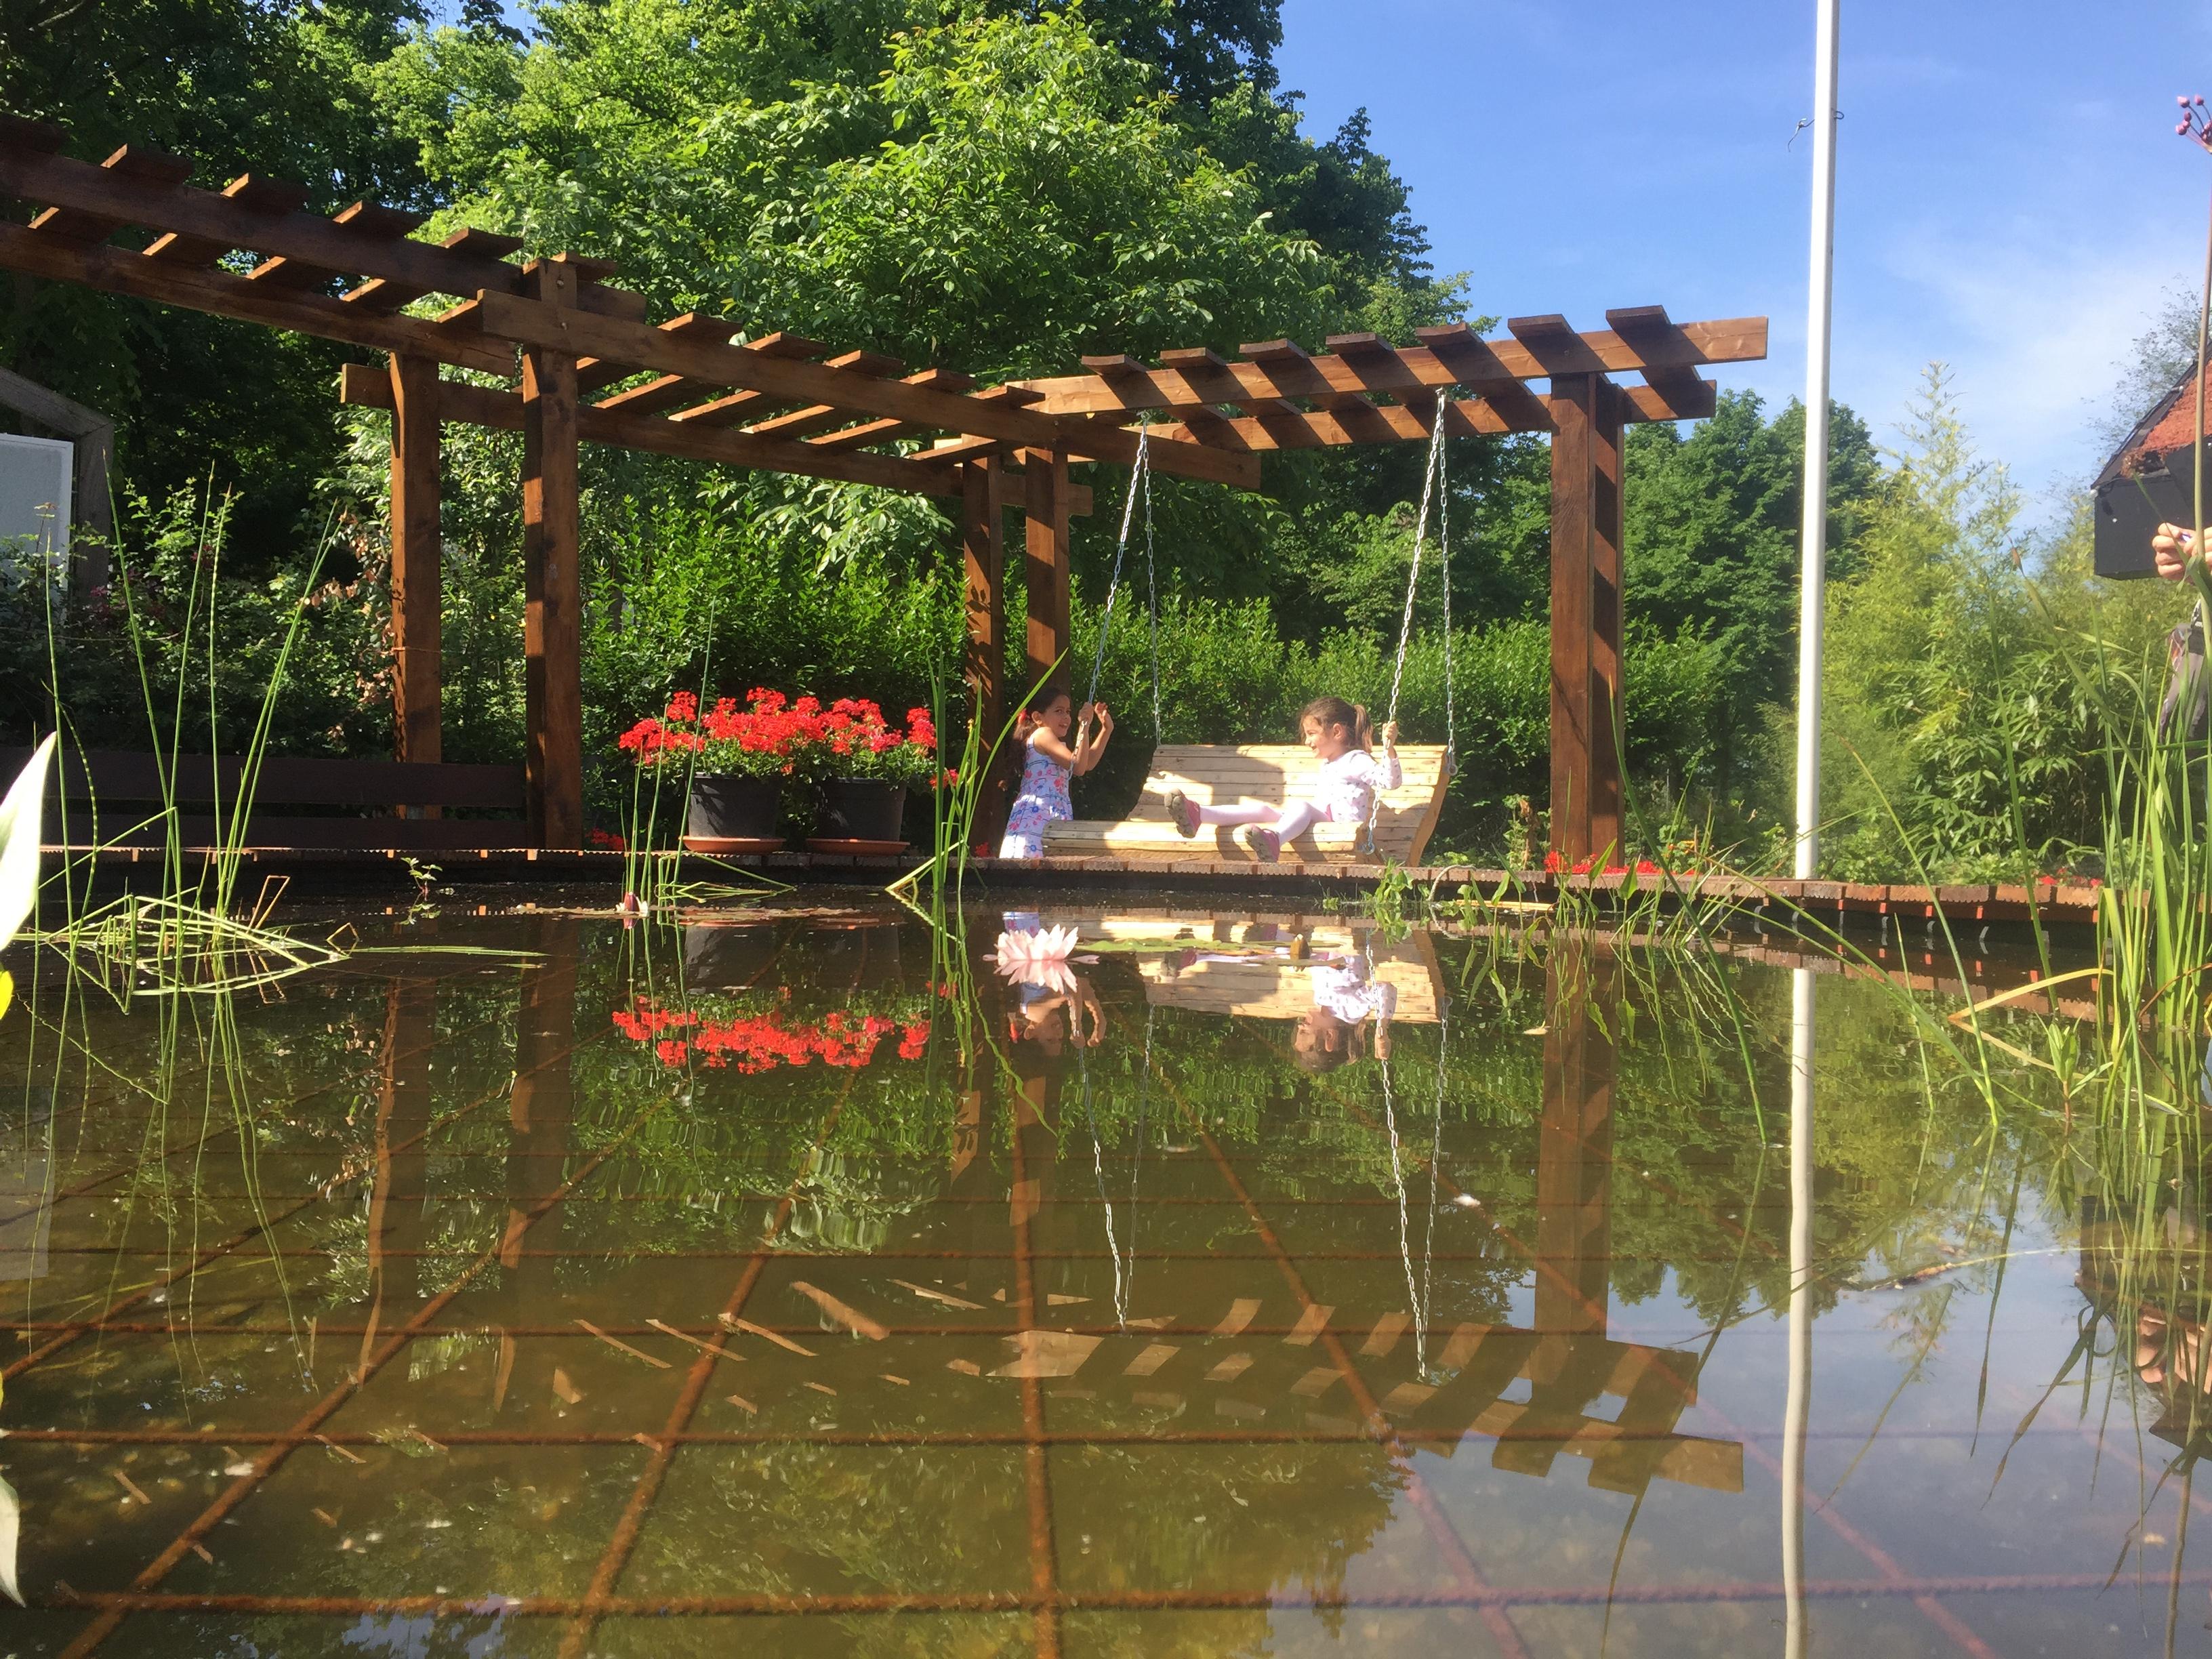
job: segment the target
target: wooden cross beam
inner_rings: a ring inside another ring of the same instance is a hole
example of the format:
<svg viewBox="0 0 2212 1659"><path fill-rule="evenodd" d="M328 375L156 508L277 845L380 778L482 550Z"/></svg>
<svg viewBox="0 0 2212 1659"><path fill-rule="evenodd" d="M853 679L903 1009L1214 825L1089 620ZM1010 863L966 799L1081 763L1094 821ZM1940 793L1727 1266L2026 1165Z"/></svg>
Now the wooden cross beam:
<svg viewBox="0 0 2212 1659"><path fill-rule="evenodd" d="M1693 418L1710 411L1711 387L1692 372L1706 365L1762 359L1766 352L1767 325L1762 317L1674 325L1659 307L1608 313L1612 329L1577 334L1554 319L1514 319L1505 340L1485 341L1464 325L1417 331L1419 346L1395 348L1371 335L1332 337L1328 355L1313 356L1281 340L1244 346L1242 362L1226 362L1209 352L1163 352L1159 368L1147 368L1123 355L1098 360L1113 370L1020 382L1042 395L1036 409L1046 415L1125 414L1150 410L1175 411L1296 398L1327 400L1349 396L1397 398L1456 386L1492 403L1506 430L1549 430L1551 422L1522 382L1557 374L1657 372L1659 380L1630 389L1632 420Z"/></svg>
<svg viewBox="0 0 2212 1659"><path fill-rule="evenodd" d="M369 348L424 356L453 365L502 375L515 372L513 348L477 336L453 337L430 319L384 314L323 295L278 289L220 268L174 264L115 246L71 242L0 222L0 268Z"/></svg>
<svg viewBox="0 0 2212 1659"><path fill-rule="evenodd" d="M691 421L635 414L587 404L579 409L578 430L580 441L686 459L944 496L961 495L965 484L957 470L940 463L852 448L841 432L801 441L774 440ZM520 392L448 380L439 383L438 406L441 419L512 432L524 428ZM380 368L349 363L342 369L338 399L343 404L392 410L395 404L391 379ZM1071 485L1071 513L1079 518L1091 513L1093 493L1087 485ZM966 452L969 459L999 449L996 441L984 441L982 448Z"/></svg>
<svg viewBox="0 0 2212 1659"><path fill-rule="evenodd" d="M960 493L962 481L950 470L897 457L756 437L745 432L586 404L579 410L578 434L582 441L677 457L947 496ZM441 385L441 418L496 429L522 430L522 398L517 392L448 381ZM393 399L388 376L369 366L348 364L341 374L340 401L347 404L390 409Z"/></svg>
<svg viewBox="0 0 2212 1659"><path fill-rule="evenodd" d="M1036 401L1029 388L994 389L997 395L959 393L928 385L868 374L862 368L773 356L708 340L686 337L629 319L579 311L555 311L534 301L488 290L481 295L476 321L483 332L529 347L562 349L766 395L811 409L818 406L1027 447L1070 447L1073 457L1133 462L1138 434L1120 425L1089 426L1073 431L1022 404ZM1257 461L1183 441L1154 441L1152 459L1159 471L1248 488L1258 484ZM944 494L958 486L948 474Z"/></svg>
<svg viewBox="0 0 2212 1659"><path fill-rule="evenodd" d="M9 118L0 121L0 191L40 207L28 226L0 223L0 265L31 274L215 314L505 374L514 372L513 350L443 320L398 315L399 307L433 293L469 296L488 287L518 289L532 281L531 269L506 262L520 242L480 231L461 232L439 245L414 239L415 216L360 201L329 218L301 210L307 192L298 186L245 174L216 192L188 185L189 162L132 146L121 147L97 166L61 155L58 131ZM577 260L580 306L642 317L644 296L602 287L611 264ZM109 243L111 234L134 225L151 234L142 252ZM234 251L255 256L250 272L227 268L220 262ZM342 298L329 289L358 277Z"/></svg>

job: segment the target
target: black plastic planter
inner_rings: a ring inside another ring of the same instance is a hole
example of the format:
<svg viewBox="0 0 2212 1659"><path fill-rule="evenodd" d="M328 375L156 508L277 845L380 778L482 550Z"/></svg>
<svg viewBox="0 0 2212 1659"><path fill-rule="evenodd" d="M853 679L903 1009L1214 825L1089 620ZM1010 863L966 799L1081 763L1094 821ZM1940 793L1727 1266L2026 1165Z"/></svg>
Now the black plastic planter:
<svg viewBox="0 0 2212 1659"><path fill-rule="evenodd" d="M689 802L686 842L696 850L769 851L782 844L779 834L783 781L779 777L702 775L693 778ZM724 845L730 842L773 843L732 848Z"/></svg>
<svg viewBox="0 0 2212 1659"><path fill-rule="evenodd" d="M832 779L824 780L819 787L820 805L811 847L819 842L863 844L871 851L891 851L904 848L901 830L908 786L903 783L876 779ZM858 846L842 846L833 850L859 850Z"/></svg>

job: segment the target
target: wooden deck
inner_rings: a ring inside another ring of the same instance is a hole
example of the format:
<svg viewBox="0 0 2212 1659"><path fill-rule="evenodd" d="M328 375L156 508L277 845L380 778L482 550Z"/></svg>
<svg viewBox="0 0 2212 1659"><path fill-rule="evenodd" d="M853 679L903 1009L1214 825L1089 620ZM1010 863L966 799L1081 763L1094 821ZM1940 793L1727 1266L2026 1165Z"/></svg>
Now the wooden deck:
<svg viewBox="0 0 2212 1659"><path fill-rule="evenodd" d="M1893 915L1901 921L2021 922L2036 915L2048 924L2093 924L2101 889L2069 884L2041 886L2032 902L2025 886L1981 884L1926 886L1698 876L1673 878L1679 896L1772 915L1798 905L1820 919ZM1248 860L1051 859L1027 862L978 857L969 863L966 890L976 900L1011 889L1089 890L1109 893L1169 892L1191 896L1354 899L1370 890L1384 872L1374 866L1258 865ZM611 883L619 880L624 854L611 850L554 851L515 848L463 849L254 847L240 854L244 870L355 885L407 882L410 860L437 867L440 883ZM1667 878L1623 873L1578 876L1446 865L1406 871L1418 887L1450 899L1468 887L1523 902L1549 902L1565 893L1583 893L1601 905L1618 905L1627 894L1665 891ZM883 886L921 862L919 854L868 858L793 851L725 860L684 859L685 878L712 880L717 869L748 868L782 881ZM118 848L95 854L100 872L125 879L160 872L163 854L159 848ZM51 865L65 849L47 848Z"/></svg>

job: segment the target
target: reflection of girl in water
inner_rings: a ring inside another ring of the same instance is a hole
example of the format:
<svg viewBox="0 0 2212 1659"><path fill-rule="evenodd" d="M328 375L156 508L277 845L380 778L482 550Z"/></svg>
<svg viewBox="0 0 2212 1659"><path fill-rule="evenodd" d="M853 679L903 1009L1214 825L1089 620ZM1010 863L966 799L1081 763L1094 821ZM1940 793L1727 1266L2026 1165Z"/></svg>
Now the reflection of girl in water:
<svg viewBox="0 0 2212 1659"><path fill-rule="evenodd" d="M1071 975L1065 988L1026 981L1016 987L1016 1004L1009 1017L1009 1039L1013 1042L1033 1041L1048 1058L1059 1058L1071 1034L1078 1046L1097 1047L1103 1035L1103 1010L1086 976ZM1087 1035L1085 1027L1086 1016L1090 1024Z"/></svg>
<svg viewBox="0 0 2212 1659"><path fill-rule="evenodd" d="M1300 1067L1313 1073L1327 1072L1362 1056L1366 1044L1366 1021L1375 1019L1374 1051L1377 1058L1389 1059L1391 1044L1389 1022L1396 1011L1396 988L1388 981L1375 979L1364 957L1356 957L1315 964L1310 970L1314 1005L1294 1035L1294 1051Z"/></svg>
<svg viewBox="0 0 2212 1659"><path fill-rule="evenodd" d="M1103 1036L1103 1011L1086 977L1075 973L1064 956L1024 959L1009 950L1015 941L1045 935L1039 913L1033 911L1005 912L998 970L1013 982L1016 1002L1008 1018L1010 1042L1034 1041L1046 1058L1059 1058L1071 1033L1079 1046L1097 1046ZM1091 1022L1087 1036L1083 1024L1086 1013ZM1073 929L1064 930L1072 940Z"/></svg>

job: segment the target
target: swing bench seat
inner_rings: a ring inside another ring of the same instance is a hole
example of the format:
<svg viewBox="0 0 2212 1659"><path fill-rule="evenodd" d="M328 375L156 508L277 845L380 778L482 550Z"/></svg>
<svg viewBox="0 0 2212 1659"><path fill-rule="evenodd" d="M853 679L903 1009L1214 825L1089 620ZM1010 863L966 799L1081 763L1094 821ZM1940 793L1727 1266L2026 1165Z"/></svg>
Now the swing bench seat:
<svg viewBox="0 0 2212 1659"><path fill-rule="evenodd" d="M1047 825L1042 846L1045 858L1256 862L1247 832L1233 826L1201 826L1194 837L1184 838L1168 818L1168 794L1179 789L1195 803L1226 805L1249 799L1277 805L1312 795L1320 763L1303 744L1211 745L1185 744L1158 747L1139 804L1124 820L1063 820ZM1404 779L1399 787L1383 793L1374 820L1371 846L1364 824L1321 823L1281 848L1284 865L1418 865L1441 813L1447 776L1444 746L1411 744L1398 749Z"/></svg>

